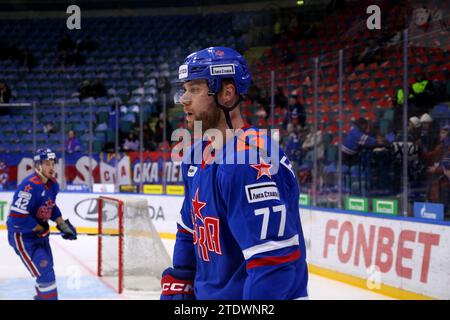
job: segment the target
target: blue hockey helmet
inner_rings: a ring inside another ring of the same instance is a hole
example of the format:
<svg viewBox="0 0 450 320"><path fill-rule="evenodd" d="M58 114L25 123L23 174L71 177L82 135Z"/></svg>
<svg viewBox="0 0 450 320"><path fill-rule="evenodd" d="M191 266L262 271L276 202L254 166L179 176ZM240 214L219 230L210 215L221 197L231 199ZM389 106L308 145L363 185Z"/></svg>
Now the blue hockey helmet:
<svg viewBox="0 0 450 320"><path fill-rule="evenodd" d="M251 79L248 66L243 56L233 49L225 47L211 47L192 53L187 56L183 63L179 68L179 73L178 80L181 82L200 79L204 79L208 81L210 94L216 94L221 90L222 79L233 79L236 88L236 92L240 95L245 95L249 87Z"/></svg>
<svg viewBox="0 0 450 320"><path fill-rule="evenodd" d="M42 163L42 161L47 160L54 160L56 164L57 160L57 158L55 153L49 148L41 148L37 150L33 158L35 163Z"/></svg>

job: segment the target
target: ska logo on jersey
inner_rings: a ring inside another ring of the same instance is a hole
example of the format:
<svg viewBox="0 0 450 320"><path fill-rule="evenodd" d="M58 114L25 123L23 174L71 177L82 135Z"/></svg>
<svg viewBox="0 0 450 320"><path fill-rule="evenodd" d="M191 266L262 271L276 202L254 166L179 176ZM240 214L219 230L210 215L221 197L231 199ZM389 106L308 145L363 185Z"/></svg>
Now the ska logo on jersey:
<svg viewBox="0 0 450 320"><path fill-rule="evenodd" d="M49 199L38 209L37 216L38 219L42 219L45 222L49 220L51 216L54 204L52 200L50 199Z"/></svg>
<svg viewBox="0 0 450 320"><path fill-rule="evenodd" d="M272 165L267 163L261 158L260 161L260 163L255 165L250 165L250 166L258 171L257 177L256 180L258 180L263 176L267 176L271 179L272 176L270 172Z"/></svg>
<svg viewBox="0 0 450 320"><path fill-rule="evenodd" d="M199 200L199 188L197 188L194 198L192 201L192 206L191 217L193 225L193 243L197 246L199 257L204 261L210 261L209 253L213 252L217 254L222 255L220 243L220 221L216 218L203 215L201 211L206 207L207 203Z"/></svg>
<svg viewBox="0 0 450 320"><path fill-rule="evenodd" d="M31 191L32 187L29 183L28 186L27 184L24 188L24 191L29 193Z"/></svg>

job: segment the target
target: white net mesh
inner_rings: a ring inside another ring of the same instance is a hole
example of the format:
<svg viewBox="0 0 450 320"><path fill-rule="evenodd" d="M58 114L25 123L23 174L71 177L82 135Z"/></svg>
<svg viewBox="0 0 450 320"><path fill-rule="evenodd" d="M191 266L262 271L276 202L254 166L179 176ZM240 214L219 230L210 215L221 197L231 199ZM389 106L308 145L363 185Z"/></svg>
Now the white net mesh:
<svg viewBox="0 0 450 320"><path fill-rule="evenodd" d="M121 197L117 199L123 201L123 209L122 213L119 210L119 201L107 199L102 199L102 235L101 256L102 276L111 277L118 277L119 263L119 215L122 214L123 219L122 251L123 255L122 261L123 265L123 290L151 291L160 291L161 272L171 264L170 258L151 220L147 200L143 199L125 198Z"/></svg>

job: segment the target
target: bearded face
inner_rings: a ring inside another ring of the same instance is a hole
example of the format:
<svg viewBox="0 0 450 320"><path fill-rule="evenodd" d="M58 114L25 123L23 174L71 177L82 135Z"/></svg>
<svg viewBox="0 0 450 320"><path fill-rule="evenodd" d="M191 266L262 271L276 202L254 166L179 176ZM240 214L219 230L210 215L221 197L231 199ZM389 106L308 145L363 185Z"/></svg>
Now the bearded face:
<svg viewBox="0 0 450 320"><path fill-rule="evenodd" d="M202 121L202 133L209 129L217 128L221 120L222 112L216 105L213 97L209 95L209 89L206 81L202 80L196 80L185 83L184 86L185 91L180 99L184 110L188 129L190 130L194 129L194 121Z"/></svg>

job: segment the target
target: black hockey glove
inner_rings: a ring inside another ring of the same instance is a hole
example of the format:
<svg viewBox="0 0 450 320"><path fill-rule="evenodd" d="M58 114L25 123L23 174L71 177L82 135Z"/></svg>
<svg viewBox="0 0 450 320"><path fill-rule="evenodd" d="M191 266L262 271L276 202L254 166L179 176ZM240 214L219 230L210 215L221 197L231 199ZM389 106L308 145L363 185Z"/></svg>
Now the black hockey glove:
<svg viewBox="0 0 450 320"><path fill-rule="evenodd" d="M69 220L67 219L61 224L57 225L57 229L61 232L61 237L62 235L63 239L70 240L76 240L77 238L77 233L75 227L71 224Z"/></svg>
<svg viewBox="0 0 450 320"><path fill-rule="evenodd" d="M50 228L48 223L46 222L40 222L38 223L43 229L44 230L34 231L36 235L40 238L44 238L48 236L50 233Z"/></svg>

